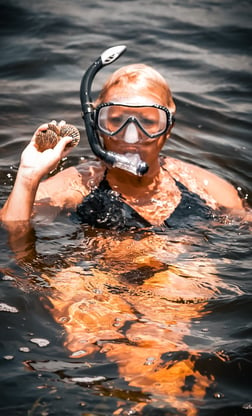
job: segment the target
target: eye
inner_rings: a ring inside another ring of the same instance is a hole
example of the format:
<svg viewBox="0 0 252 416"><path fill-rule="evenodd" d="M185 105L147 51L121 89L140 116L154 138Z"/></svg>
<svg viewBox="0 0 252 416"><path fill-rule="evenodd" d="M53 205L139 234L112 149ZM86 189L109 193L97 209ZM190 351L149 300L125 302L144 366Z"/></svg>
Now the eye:
<svg viewBox="0 0 252 416"><path fill-rule="evenodd" d="M156 121L149 118L144 118L140 121L142 121L142 125L143 124L146 126L152 127L153 126L156 124Z"/></svg>
<svg viewBox="0 0 252 416"><path fill-rule="evenodd" d="M123 121L123 117L121 116L111 116L108 118L108 122L116 126L117 125L121 125Z"/></svg>

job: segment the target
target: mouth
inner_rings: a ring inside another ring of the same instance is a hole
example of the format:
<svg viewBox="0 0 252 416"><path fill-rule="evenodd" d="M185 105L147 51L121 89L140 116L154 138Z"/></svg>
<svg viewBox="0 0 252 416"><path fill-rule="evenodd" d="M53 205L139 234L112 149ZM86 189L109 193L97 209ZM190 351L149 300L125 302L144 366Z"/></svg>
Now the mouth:
<svg viewBox="0 0 252 416"><path fill-rule="evenodd" d="M139 153L135 152L134 153L130 152L128 152L124 154L126 158L127 157L130 161L130 162L136 164L140 162L141 160Z"/></svg>

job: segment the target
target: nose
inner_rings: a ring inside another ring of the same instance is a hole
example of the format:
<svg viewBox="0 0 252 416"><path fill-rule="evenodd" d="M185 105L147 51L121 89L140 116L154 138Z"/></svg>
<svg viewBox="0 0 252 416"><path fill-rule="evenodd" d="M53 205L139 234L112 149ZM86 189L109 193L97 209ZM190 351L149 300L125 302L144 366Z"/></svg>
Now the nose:
<svg viewBox="0 0 252 416"><path fill-rule="evenodd" d="M138 130L136 126L132 121L131 124L130 122L126 128L124 136L124 141L129 144L133 144L138 142L139 140L139 135Z"/></svg>

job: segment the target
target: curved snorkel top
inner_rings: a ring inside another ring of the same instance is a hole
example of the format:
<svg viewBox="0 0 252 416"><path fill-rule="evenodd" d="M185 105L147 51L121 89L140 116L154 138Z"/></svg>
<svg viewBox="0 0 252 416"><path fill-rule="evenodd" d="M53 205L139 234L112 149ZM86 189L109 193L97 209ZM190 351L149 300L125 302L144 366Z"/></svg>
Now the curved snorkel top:
<svg viewBox="0 0 252 416"><path fill-rule="evenodd" d="M104 51L98 59L92 64L90 66L84 74L81 82L80 93L82 112L82 117L84 121L87 135L90 146L94 154L110 166L119 168L140 176L144 175L148 170L148 165L140 159L139 155L132 154L132 158L129 154L125 155L105 150L102 146L96 128L94 120L94 109L91 96L91 89L94 78L97 72L105 66L113 62L120 57L122 53L126 50L126 46L122 45L118 46L112 47Z"/></svg>

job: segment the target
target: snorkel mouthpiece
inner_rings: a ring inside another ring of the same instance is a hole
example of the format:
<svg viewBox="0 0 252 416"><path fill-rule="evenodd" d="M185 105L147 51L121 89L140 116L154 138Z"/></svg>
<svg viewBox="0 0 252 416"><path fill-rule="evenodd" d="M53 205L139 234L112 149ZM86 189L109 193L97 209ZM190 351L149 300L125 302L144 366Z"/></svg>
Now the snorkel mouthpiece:
<svg viewBox="0 0 252 416"><path fill-rule="evenodd" d="M141 157L137 154L128 153L124 155L114 153L115 159L114 166L132 173L135 175L141 176L145 174L146 173L148 169L148 165L139 158Z"/></svg>
<svg viewBox="0 0 252 416"><path fill-rule="evenodd" d="M92 64L90 66L84 74L81 82L80 93L82 112L82 116L86 129L88 139L91 149L96 156L112 167L117 167L139 176L144 175L148 170L148 166L145 162L141 160L138 154L130 154L124 155L109 151L107 151L103 148L96 130L94 119L94 109L91 96L91 89L94 78L98 71L105 66L110 64L120 57L127 47L123 45L117 45L119 46L112 47L104 51L98 59Z"/></svg>

